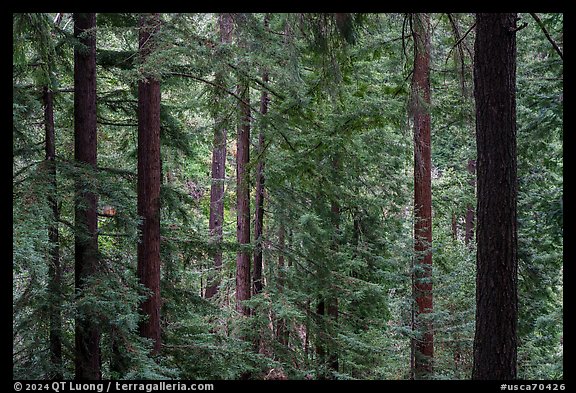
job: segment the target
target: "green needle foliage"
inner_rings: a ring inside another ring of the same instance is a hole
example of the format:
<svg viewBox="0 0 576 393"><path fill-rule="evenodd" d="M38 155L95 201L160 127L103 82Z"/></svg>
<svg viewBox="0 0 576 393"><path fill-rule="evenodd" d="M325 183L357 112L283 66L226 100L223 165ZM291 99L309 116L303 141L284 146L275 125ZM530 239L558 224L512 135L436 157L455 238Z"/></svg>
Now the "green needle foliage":
<svg viewBox="0 0 576 393"><path fill-rule="evenodd" d="M142 65L138 53L138 13L97 14L97 85L98 169L90 170L74 163L73 23L71 14L13 14L13 379L48 379L59 367L64 379L74 378L74 321L77 315L96 317L101 334L101 358L103 379L409 379L411 375L411 339L422 334L412 329L413 221L413 139L409 100L413 46L407 14L269 14L269 27L264 26L265 14L236 14L232 43L221 43L217 14L161 14L162 26L155 40L158 49ZM518 376L523 379L563 379L563 62L530 14L518 14L528 26L518 31L517 89L519 317ZM475 315L475 240L465 241L466 213L476 209L475 176L466 166L476 156L473 89L474 14L432 14L431 73L433 252L434 311L429 314L435 331L434 379L470 379L472 370ZM137 213L138 80L150 73L161 81L161 307L162 351L151 357L152 343L139 336L139 306L149 295L136 276L139 217ZM253 310L250 318L237 315L235 301L236 243L236 140L241 80L249 83L251 114L250 186L253 218L257 162L265 162L264 232L258 245L253 238L248 250L262 246L264 290L245 303ZM87 282L81 298L74 294L75 185L79 179L99 197L98 246L102 269ZM223 240L216 245L209 232L212 151L215 127L227 129L227 154L225 159ZM62 275L57 299L62 320L62 365L54 365L49 341L51 302L50 253L57 246ZM56 183L46 177L43 87L53 90L56 149ZM550 37L562 48L563 14L538 14ZM211 299L202 297L213 276L219 277L218 293ZM261 92L269 95L268 114L260 114ZM216 249L222 250L223 266L216 270L213 264ZM58 228L58 244L50 242L48 227ZM56 199L59 215L55 219L47 195ZM264 150L257 151L259 133L265 138ZM337 302L337 317L328 309Z"/></svg>

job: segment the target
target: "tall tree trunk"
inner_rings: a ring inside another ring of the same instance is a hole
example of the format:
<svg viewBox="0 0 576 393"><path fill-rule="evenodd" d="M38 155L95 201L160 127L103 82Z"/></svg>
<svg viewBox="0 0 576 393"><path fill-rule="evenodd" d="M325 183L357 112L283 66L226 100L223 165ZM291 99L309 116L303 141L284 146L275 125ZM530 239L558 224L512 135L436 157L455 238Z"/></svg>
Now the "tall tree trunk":
<svg viewBox="0 0 576 393"><path fill-rule="evenodd" d="M76 163L88 165L95 170L97 165L96 90L96 41L95 37L96 13L74 13L74 35L81 43L74 48L74 119L75 157ZM81 178L76 183L77 198L75 209L75 288L77 297L81 297L89 278L99 270L97 227L97 196ZM92 380L101 379L100 333L95 320L95 310L78 309L75 327L75 378L81 380Z"/></svg>
<svg viewBox="0 0 576 393"><path fill-rule="evenodd" d="M214 254L214 266L216 275L220 273L222 262L222 254L221 245L223 233L224 209L224 188L226 156L227 131L222 122L223 116L218 113L215 126L212 160L212 179L210 199L210 206L209 229L211 238L216 244L216 250ZM220 39L222 43L227 44L231 42L232 35L233 21L231 14L224 13L219 15L219 21ZM216 277L208 283L205 295L206 298L211 298L217 293L220 280ZM221 92L217 91L217 99L221 98ZM217 78L221 80L224 77L220 73Z"/></svg>
<svg viewBox="0 0 576 393"><path fill-rule="evenodd" d="M246 316L250 315L250 308L242 303L251 298L250 252L245 248L250 242L250 186L248 165L249 161L250 135L250 123L249 88L247 83L238 86L238 92L242 100L240 104L240 123L237 133L237 241L242 249L237 252L236 283L236 305L237 311Z"/></svg>
<svg viewBox="0 0 576 393"><path fill-rule="evenodd" d="M476 14L476 31L474 73L476 110L477 166L477 265L476 290L476 321L474 347L473 379L493 379L502 380L515 379L517 375L517 326L518 306L517 283L517 230L516 211L517 199L515 90L516 86L516 13L480 14Z"/></svg>
<svg viewBox="0 0 576 393"><path fill-rule="evenodd" d="M432 323L427 320L427 315L433 311L432 285L432 254L431 250L432 234L431 181L431 153L430 114L428 108L430 104L430 19L428 14L413 14L414 56L414 67L412 85L412 92L414 131L414 215L415 260L413 292L416 304L413 329L422 334L415 344L414 375L416 379L424 378L432 372L434 348Z"/></svg>
<svg viewBox="0 0 576 393"><path fill-rule="evenodd" d="M57 189L56 177L55 148L55 130L53 112L53 93L47 85L43 90L45 134L45 156L47 167L47 175L51 190L47 198L50 207L52 211L52 218L53 222L48 229L48 235L51 246L49 263L48 264L48 272L49 280L48 289L50 296L49 314L50 324L49 343L50 341L50 357L53 369L49 378L56 379L62 379L62 322L61 309L62 305L61 290L61 269L59 255L59 235L57 223L59 218L59 214L57 202L55 196Z"/></svg>
<svg viewBox="0 0 576 393"><path fill-rule="evenodd" d="M474 237L474 221L475 213L474 209L472 205L468 205L467 207L465 227L466 232L465 233L465 244L469 246ZM469 182L472 190L474 191L476 184L475 179L475 174L476 160L470 159L467 165L467 169L471 176L474 176Z"/></svg>
<svg viewBox="0 0 576 393"><path fill-rule="evenodd" d="M141 305L141 312L146 318L139 323L140 335L153 341L153 354L157 354L161 348L160 310L161 305L160 288L160 192L161 172L160 149L160 107L161 97L159 81L150 75L144 75L145 79L138 82L138 182L137 186L138 196L138 215L142 218L141 229L141 236L138 246L138 261L137 272L140 283L152 293ZM155 36L160 28L160 14L156 13L142 15L140 19L139 48L142 62L145 62L150 53L154 50Z"/></svg>
<svg viewBox="0 0 576 393"><path fill-rule="evenodd" d="M254 236L256 245L254 252L253 290L253 294L261 293L263 288L262 277L263 260L262 243L261 245L263 229L264 205L264 160L263 156L265 142L264 131L262 125L259 131L258 152L259 158L257 167L256 180L255 213ZM262 90L261 99L260 112L262 116L266 115L268 111L269 98L266 90ZM269 16L267 13L264 20L265 29L269 27ZM268 72L264 70L262 79L266 84L268 81Z"/></svg>

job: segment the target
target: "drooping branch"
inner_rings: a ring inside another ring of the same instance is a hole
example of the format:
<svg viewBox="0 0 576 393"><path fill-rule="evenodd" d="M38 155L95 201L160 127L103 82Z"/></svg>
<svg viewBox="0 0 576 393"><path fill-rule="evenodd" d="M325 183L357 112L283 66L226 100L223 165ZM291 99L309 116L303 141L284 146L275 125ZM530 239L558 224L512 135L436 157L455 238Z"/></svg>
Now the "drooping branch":
<svg viewBox="0 0 576 393"><path fill-rule="evenodd" d="M536 13L530 13L530 14L536 22L548 40L552 45L555 50L559 55L562 60L563 60L563 53L562 51L557 44L552 38L541 20Z"/></svg>

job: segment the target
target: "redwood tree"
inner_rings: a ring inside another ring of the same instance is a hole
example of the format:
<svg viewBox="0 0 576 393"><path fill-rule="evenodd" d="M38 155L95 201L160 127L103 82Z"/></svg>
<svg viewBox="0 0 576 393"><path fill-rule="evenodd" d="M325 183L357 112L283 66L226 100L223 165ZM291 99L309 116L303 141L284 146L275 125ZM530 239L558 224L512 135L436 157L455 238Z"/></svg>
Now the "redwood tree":
<svg viewBox="0 0 576 393"><path fill-rule="evenodd" d="M79 42L74 48L74 138L75 142L74 158L81 166L86 165L95 171L97 164L96 89L96 13L74 13L74 35ZM90 175L80 177L76 182L77 198L75 208L75 290L78 297L83 297L83 290L87 288L87 282L99 269L97 226L97 197L86 180ZM100 332L95 319L96 311L81 307L77 311L75 330L75 378L82 380L93 380L101 378L100 351Z"/></svg>
<svg viewBox="0 0 576 393"><path fill-rule="evenodd" d="M515 90L516 86L516 13L480 14L476 14L476 29L474 73L476 112L477 166L477 264L476 289L476 325L474 347L473 379L515 379L517 374L517 322L518 310L517 277L517 230L516 211L517 199Z"/></svg>
<svg viewBox="0 0 576 393"><path fill-rule="evenodd" d="M432 372L432 363L434 351L433 336L433 327L426 315L432 312L433 308L432 287L432 254L431 250L432 234L431 177L431 120L429 111L430 95L430 19L428 14L414 14L412 18L414 45L414 64L412 84L412 104L414 131L414 214L415 264L414 269L413 294L415 299L414 322L414 330L418 332L418 337L413 340L414 360L414 377L418 379Z"/></svg>
<svg viewBox="0 0 576 393"><path fill-rule="evenodd" d="M159 353L161 346L160 311L161 304L160 291L160 191L161 173L160 150L160 102L161 98L159 81L150 72L144 72L138 83L138 182L137 186L138 198L137 204L138 214L142 220L140 227L141 235L138 245L138 261L137 272L139 280L151 293L147 299L141 305L141 311L145 318L140 323L140 335L153 341L153 354ZM160 14L156 13L142 15L140 19L139 46L141 60L146 68L146 59L155 49L155 37L160 27Z"/></svg>
<svg viewBox="0 0 576 393"><path fill-rule="evenodd" d="M222 264L222 252L220 246L222 240L224 213L224 187L226 156L226 151L227 131L222 122L223 116L220 114L216 114L216 120L213 143L211 176L212 180L210 198L209 229L211 238L216 244L216 250L214 254L214 262L215 274L219 274ZM231 38L233 23L232 15L228 13L222 13L219 17L219 22L220 38L222 43L227 44L231 42ZM219 284L219 279L215 277L208 285L205 294L205 298L211 298L217 293ZM217 99L221 98L222 92L216 91ZM223 76L220 72L216 79L223 80Z"/></svg>

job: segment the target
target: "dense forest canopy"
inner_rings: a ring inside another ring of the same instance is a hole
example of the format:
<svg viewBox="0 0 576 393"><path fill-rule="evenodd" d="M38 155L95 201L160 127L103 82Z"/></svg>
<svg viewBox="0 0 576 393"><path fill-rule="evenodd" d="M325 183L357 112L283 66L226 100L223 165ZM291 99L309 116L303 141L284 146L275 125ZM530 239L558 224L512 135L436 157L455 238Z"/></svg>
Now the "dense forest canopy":
<svg viewBox="0 0 576 393"><path fill-rule="evenodd" d="M155 13L14 13L13 22L13 379L563 379L563 17L562 13L475 14Z"/></svg>

